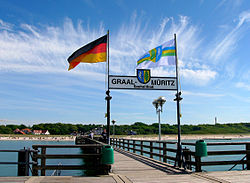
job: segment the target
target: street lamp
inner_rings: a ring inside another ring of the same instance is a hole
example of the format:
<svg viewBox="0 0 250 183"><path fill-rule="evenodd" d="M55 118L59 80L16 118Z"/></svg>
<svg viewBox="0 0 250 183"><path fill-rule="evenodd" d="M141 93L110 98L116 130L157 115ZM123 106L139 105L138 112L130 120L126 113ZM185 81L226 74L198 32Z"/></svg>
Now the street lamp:
<svg viewBox="0 0 250 183"><path fill-rule="evenodd" d="M115 131L115 124L116 120L113 120L111 121L113 125L113 137L114 139Z"/></svg>
<svg viewBox="0 0 250 183"><path fill-rule="evenodd" d="M160 114L163 110L162 111L163 107L163 106L166 101L165 97L161 96L159 97L152 102L152 103L156 109L156 113L158 113L158 117L159 129L159 141L161 141L161 129L160 118Z"/></svg>

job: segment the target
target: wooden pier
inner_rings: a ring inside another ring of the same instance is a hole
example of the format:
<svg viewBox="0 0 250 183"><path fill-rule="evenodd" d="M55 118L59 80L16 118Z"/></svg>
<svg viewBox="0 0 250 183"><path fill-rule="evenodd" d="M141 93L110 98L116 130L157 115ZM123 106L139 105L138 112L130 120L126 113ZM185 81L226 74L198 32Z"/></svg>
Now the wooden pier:
<svg viewBox="0 0 250 183"><path fill-rule="evenodd" d="M166 145L158 146L158 143L155 147L155 143L151 141L144 144L144 142L138 142L135 140L114 140L112 141L114 148L114 163L108 175L99 175L83 177L75 176L30 176L8 177L0 177L0 182L11 183L17 182L36 183L72 183L78 182L99 183L97 182L106 183L160 183L164 182L169 183L181 182L192 183L237 183L239 182L246 183L250 182L250 170L238 171L229 171L207 172L193 172L188 169L178 168L166 162L174 158L167 153L173 151L175 151ZM79 169L92 168L92 166L89 167L72 165L70 167L66 166L53 166L53 167L46 165L46 159L57 158L83 158L95 156L94 158L100 159L100 147L104 144L94 140L88 141L88 144L75 145L71 145L68 147L64 146L44 145L33 145L34 150L33 159L34 162L41 162L34 164L33 170L37 175L37 171L41 171L41 175L45 175L45 171L51 169L59 169L63 170L72 168ZM58 155L46 154L46 148L86 148L95 149L92 155L88 153L81 155L69 154L71 155ZM234 151L228 154L236 153L240 154L249 153L249 150ZM247 159L238 163L248 163L249 159ZM157 156L161 161L151 158ZM156 153L156 150L160 150L164 153ZM196 162L192 164L197 168ZM203 166L204 161L199 164ZM40 154L36 151L40 149ZM142 148L146 146L146 150ZM190 154L193 156L192 150ZM145 154L149 157L144 156Z"/></svg>
<svg viewBox="0 0 250 183"><path fill-rule="evenodd" d="M157 161L155 161L150 158L143 157L135 154L120 150L114 151L115 162L109 175L86 177L62 176L43 176L21 177L0 177L0 182L11 183L75 183L79 182L94 183L160 183L202 183L249 183L250 177L250 171L238 171L214 172L204 173L202 172L198 173L185 171L181 169L177 169L172 166L168 164Z"/></svg>

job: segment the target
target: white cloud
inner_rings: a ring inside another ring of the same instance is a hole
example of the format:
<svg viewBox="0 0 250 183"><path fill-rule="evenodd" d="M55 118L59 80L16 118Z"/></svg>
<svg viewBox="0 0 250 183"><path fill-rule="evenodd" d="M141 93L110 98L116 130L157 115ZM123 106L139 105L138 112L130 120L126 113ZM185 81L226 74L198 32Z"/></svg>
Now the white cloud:
<svg viewBox="0 0 250 183"><path fill-rule="evenodd" d="M5 22L4 21L0 19L0 30L2 30L11 31L13 27L13 25L9 23Z"/></svg>
<svg viewBox="0 0 250 183"><path fill-rule="evenodd" d="M215 78L217 74L215 71L209 70L198 70L182 69L180 72L181 76L185 81L187 83L194 85L199 85L203 86L207 84L208 84L208 82L214 79L216 79Z"/></svg>
<svg viewBox="0 0 250 183"><path fill-rule="evenodd" d="M250 91L250 84L249 84L242 82L238 82L238 84L237 82L235 86L238 88L242 88L247 90Z"/></svg>
<svg viewBox="0 0 250 183"><path fill-rule="evenodd" d="M204 85L215 78L216 74L212 69L201 60L197 54L201 48L202 39L199 36L200 28L191 24L189 18L185 16L179 16L179 20L175 21L171 16L163 19L160 25L150 32L148 30L148 22L143 21L143 18L134 13L129 24L123 24L118 32L110 32L110 74L131 75L135 75L136 60L147 51L159 45L168 40L173 38L175 32L177 36L178 56L180 61L181 75L185 81L189 81L191 76L192 84L199 85ZM66 72L68 66L67 59L72 52L85 44L105 34L105 28L101 22L99 28L93 29L86 28L80 20L75 26L68 17L61 27L50 26L38 27L22 23L19 31L8 30L0 31L0 70L13 72L28 73L38 72L43 73L62 73ZM105 74L106 66L102 63L96 64L81 64L75 69L67 73L74 74L83 75L92 80L100 80L99 75ZM152 72L154 75L173 76L176 68L165 68L153 69ZM4 26L9 24L1 20Z"/></svg>
<svg viewBox="0 0 250 183"><path fill-rule="evenodd" d="M216 37L216 39L214 43L214 46L211 46L212 49L208 50L206 57L208 57L211 59L209 60L214 60L214 63L217 64L219 60L221 64L226 58L228 58L237 47L237 45L238 41L242 38L243 34L242 33L244 26L243 28L244 23L248 23L250 20L250 11L245 11L240 14L239 17L237 25L228 33L223 33L225 36Z"/></svg>

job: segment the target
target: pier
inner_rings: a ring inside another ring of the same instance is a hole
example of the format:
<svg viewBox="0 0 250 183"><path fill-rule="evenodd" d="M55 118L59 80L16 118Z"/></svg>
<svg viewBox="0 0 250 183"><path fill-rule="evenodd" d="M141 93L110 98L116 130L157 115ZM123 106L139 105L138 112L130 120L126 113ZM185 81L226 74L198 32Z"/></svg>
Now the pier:
<svg viewBox="0 0 250 183"><path fill-rule="evenodd" d="M33 145L32 154L33 152L32 167L33 176L5 177L0 177L0 182L17 182L38 183L63 182L67 183L74 182L83 182L94 183L98 182L105 183L147 183L152 182L157 183L168 182L172 183L177 182L183 182L202 183L213 182L228 183L249 182L250 178L250 170L238 171L199 172L194 172L197 166L194 159L195 159L192 149L190 151L191 156L190 162L194 161L189 168L179 168L167 162L172 159L170 152L174 150L166 145L156 143L156 141L142 141L123 139L110 139L114 149L114 164L105 167L106 170L99 174L85 177L73 176L46 176L46 170L89 169L102 169L100 165L99 159L101 155L100 152L101 147L105 144L95 140L82 138L77 140L77 145L59 145ZM96 166L90 165L85 165L81 166L77 165L46 165L46 159L52 159L91 158L89 157L96 158L95 162ZM76 148L91 149L82 154L47 154L47 148L61 148L63 152L63 148ZM223 154L229 154L236 153L240 154L249 153L249 150L236 150L229 153L229 150L227 153L223 152ZM237 163L248 163L248 160L243 160ZM205 164L209 164L200 160L201 167ZM221 145L225 145L225 143L218 143ZM210 154L217 154L215 153L207 152ZM89 144L80 144L84 142ZM168 142L171 144L176 142ZM158 157L158 160L153 158ZM163 154L164 151L167 154ZM236 162L230 162L233 164Z"/></svg>

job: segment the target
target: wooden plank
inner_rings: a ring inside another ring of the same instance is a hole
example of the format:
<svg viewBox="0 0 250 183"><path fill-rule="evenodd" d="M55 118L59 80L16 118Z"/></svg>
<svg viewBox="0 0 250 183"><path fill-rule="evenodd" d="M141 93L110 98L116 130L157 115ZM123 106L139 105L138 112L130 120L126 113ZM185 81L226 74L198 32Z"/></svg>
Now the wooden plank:
<svg viewBox="0 0 250 183"><path fill-rule="evenodd" d="M38 149L36 148L33 149L36 151L33 152L32 159L33 163L32 168L32 176L38 176L38 168L37 170L38 158L37 160Z"/></svg>
<svg viewBox="0 0 250 183"><path fill-rule="evenodd" d="M201 162L201 165L204 166L220 165L233 165L237 163L238 164L245 164L248 162L245 160L241 161L237 160L239 161L215 161ZM250 164L250 161L249 162Z"/></svg>
<svg viewBox="0 0 250 183"><path fill-rule="evenodd" d="M92 157L94 158L101 157L101 154L40 154L36 156L39 159L45 159L43 158L48 159L73 159L88 158L92 158Z"/></svg>
<svg viewBox="0 0 250 183"><path fill-rule="evenodd" d="M246 149L247 153L246 154L247 166L247 170L250 170L250 144L246 144Z"/></svg>
<svg viewBox="0 0 250 183"><path fill-rule="evenodd" d="M47 148L93 148L100 147L101 149L102 145L100 144L84 144L82 145L32 145L33 150L34 149L46 147Z"/></svg>
<svg viewBox="0 0 250 183"><path fill-rule="evenodd" d="M201 157L197 157L196 155L195 160L195 171L197 172L201 172L202 171L201 168L202 164L201 166Z"/></svg>
<svg viewBox="0 0 250 183"><path fill-rule="evenodd" d="M208 146L212 146L223 145L241 145L250 144L250 142L219 142L215 143L207 143Z"/></svg>
<svg viewBox="0 0 250 183"><path fill-rule="evenodd" d="M37 166L37 169L42 170L44 169L49 170L87 170L85 169L92 170L96 170L101 169L101 166L93 164L94 165L47 165L43 167L44 166Z"/></svg>
<svg viewBox="0 0 250 183"><path fill-rule="evenodd" d="M206 143L208 145L206 146L210 146L225 145L241 145L250 144L250 142L210 142ZM195 143L183 142L182 141L182 145L186 145L195 146Z"/></svg>
<svg viewBox="0 0 250 183"><path fill-rule="evenodd" d="M153 142L150 142L150 158L153 158Z"/></svg>
<svg viewBox="0 0 250 183"><path fill-rule="evenodd" d="M164 141L163 146L163 162L167 162L167 157L166 159L167 155L167 149L166 151L167 147L167 145Z"/></svg>
<svg viewBox="0 0 250 183"><path fill-rule="evenodd" d="M209 151L207 152L209 156L210 155L232 155L243 154L247 154L245 153L250 152L250 149L249 151L243 150L232 150L230 151Z"/></svg>
<svg viewBox="0 0 250 183"><path fill-rule="evenodd" d="M41 160L41 165L43 168L41 170L41 176L45 176L46 172L46 169L44 168L46 164L46 160L47 159L43 158ZM46 147L43 147L42 150L41 154L42 152L42 155L44 155L46 154Z"/></svg>

